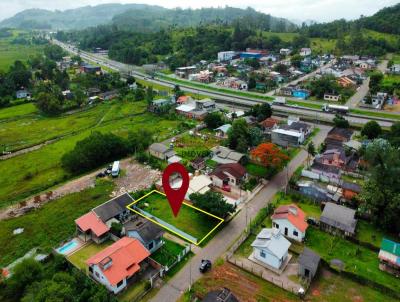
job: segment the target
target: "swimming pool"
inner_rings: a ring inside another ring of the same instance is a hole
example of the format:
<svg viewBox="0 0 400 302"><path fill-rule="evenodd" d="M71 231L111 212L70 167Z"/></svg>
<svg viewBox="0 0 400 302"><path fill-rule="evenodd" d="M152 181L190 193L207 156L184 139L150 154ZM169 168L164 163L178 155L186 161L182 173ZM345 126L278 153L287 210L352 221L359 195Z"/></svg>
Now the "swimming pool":
<svg viewBox="0 0 400 302"><path fill-rule="evenodd" d="M55 250L60 254L67 255L79 246L79 244L76 239L74 239L70 241Z"/></svg>

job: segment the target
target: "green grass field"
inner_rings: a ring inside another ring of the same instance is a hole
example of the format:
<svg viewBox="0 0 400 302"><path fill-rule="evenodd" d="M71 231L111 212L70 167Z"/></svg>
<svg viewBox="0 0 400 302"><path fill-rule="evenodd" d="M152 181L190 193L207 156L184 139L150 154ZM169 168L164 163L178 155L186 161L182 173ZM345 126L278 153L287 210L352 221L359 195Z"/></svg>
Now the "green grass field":
<svg viewBox="0 0 400 302"><path fill-rule="evenodd" d="M174 216L167 199L164 195L154 192L139 201L137 205L143 210L194 237L198 239L198 242L204 238L212 229L220 223L220 220L213 217L191 207L187 205L183 204L177 217ZM148 204L148 207L144 204Z"/></svg>
<svg viewBox="0 0 400 302"><path fill-rule="evenodd" d="M104 121L95 127L82 131L75 135L68 136L54 143L45 146L40 149L5 160L0 162L0 172L2 176L0 179L0 207L4 207L21 199L40 192L68 180L71 176L60 166L60 160L65 153L74 148L77 141L81 140L90 135L92 131L109 132L125 137L129 131L144 129L148 129L154 132L154 140L159 141L167 139L177 127L180 122L179 120L167 120L149 113L145 113L133 117L129 116L121 117L114 120Z"/></svg>
<svg viewBox="0 0 400 302"><path fill-rule="evenodd" d="M165 266L167 266L171 264L175 261L177 256L182 253L182 251L186 248L179 244L172 241L164 238L164 245L151 255L151 258L158 262L159 263Z"/></svg>
<svg viewBox="0 0 400 302"><path fill-rule="evenodd" d="M28 104L23 104L10 107L5 107L7 108L0 109L0 122L4 122L5 120L12 119L17 119L22 118L28 116L33 116L35 115L39 112L33 103L26 103Z"/></svg>
<svg viewBox="0 0 400 302"><path fill-rule="evenodd" d="M94 207L108 200L113 188L113 184L108 181L98 181L96 187L77 193L71 194L61 198L56 201L45 204L42 208L19 217L0 221L0 267L8 264L27 253L31 249L37 247L50 251L51 248L57 247L60 243L74 235L76 229L73 221ZM24 228L24 233L17 235L13 235L13 230L17 228Z"/></svg>
<svg viewBox="0 0 400 302"><path fill-rule="evenodd" d="M14 64L14 61L19 60L26 63L29 58L36 55L40 54L43 50L43 46L31 45L19 45L21 44L16 45L11 43L14 38L16 37L17 31L13 31L14 35L11 37L4 38L0 38L0 71L7 71L10 66Z"/></svg>
<svg viewBox="0 0 400 302"><path fill-rule="evenodd" d="M252 163L247 163L245 166L246 170L250 175L258 177L266 177L268 174L268 168L267 168L263 166Z"/></svg>

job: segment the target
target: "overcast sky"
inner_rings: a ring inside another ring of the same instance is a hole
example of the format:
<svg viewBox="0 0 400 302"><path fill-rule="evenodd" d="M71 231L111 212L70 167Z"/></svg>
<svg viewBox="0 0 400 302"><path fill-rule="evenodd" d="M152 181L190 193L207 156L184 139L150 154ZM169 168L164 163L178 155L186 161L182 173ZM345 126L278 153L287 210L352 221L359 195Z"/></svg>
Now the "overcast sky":
<svg viewBox="0 0 400 302"><path fill-rule="evenodd" d="M40 8L53 10L57 9L62 10L79 7L87 5L94 5L108 3L112 2L117 3L142 3L159 5L170 8L179 7L185 8L190 7L192 8L226 6L239 7L243 8L249 6L257 10L279 17L298 20L330 21L336 19L342 18L351 19L357 18L361 15L371 15L383 7L393 5L399 2L395 0L249 0L245 1L241 0L214 0L212 1L184 0L88 0L0 0L0 20L10 17L20 11L30 8Z"/></svg>

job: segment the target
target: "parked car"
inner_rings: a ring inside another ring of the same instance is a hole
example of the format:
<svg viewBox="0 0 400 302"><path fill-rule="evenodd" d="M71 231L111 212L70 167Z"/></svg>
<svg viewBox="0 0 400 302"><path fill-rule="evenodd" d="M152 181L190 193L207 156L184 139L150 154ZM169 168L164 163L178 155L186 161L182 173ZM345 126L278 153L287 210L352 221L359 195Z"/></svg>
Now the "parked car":
<svg viewBox="0 0 400 302"><path fill-rule="evenodd" d="M106 176L107 175L103 172L101 172L97 174L96 177L97 178L102 178Z"/></svg>
<svg viewBox="0 0 400 302"><path fill-rule="evenodd" d="M307 218L307 222L309 225L313 225L315 226L319 225L319 221L315 218L313 217L309 217Z"/></svg>
<svg viewBox="0 0 400 302"><path fill-rule="evenodd" d="M199 269L201 273L205 273L209 270L210 270L212 265L210 260L204 260L204 258L201 262Z"/></svg>

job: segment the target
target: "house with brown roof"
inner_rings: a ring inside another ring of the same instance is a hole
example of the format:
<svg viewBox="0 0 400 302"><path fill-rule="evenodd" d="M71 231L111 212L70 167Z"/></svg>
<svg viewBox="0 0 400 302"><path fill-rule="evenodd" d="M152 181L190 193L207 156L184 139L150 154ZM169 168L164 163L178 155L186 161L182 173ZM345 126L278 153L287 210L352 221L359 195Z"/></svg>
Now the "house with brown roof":
<svg viewBox="0 0 400 302"><path fill-rule="evenodd" d="M247 179L247 174L246 170L243 166L238 163L231 163L227 164L221 164L216 167L210 175L213 185L219 188L226 188L232 186L238 186Z"/></svg>
<svg viewBox="0 0 400 302"><path fill-rule="evenodd" d="M266 119L259 123L261 127L264 131L269 131L273 129L277 128L278 124L279 124L279 120L270 117Z"/></svg>
<svg viewBox="0 0 400 302"><path fill-rule="evenodd" d="M124 237L105 249L88 259L85 263L88 265L89 275L97 281L105 286L110 291L117 294L127 287L129 283L133 282L138 273L150 265L144 261L150 256L150 253L138 239Z"/></svg>
<svg viewBox="0 0 400 302"><path fill-rule="evenodd" d="M284 205L280 206L275 210L273 215L271 216L273 228L277 229L288 238L301 242L304 240L306 232L308 225L306 221L306 215L298 206L294 204Z"/></svg>

